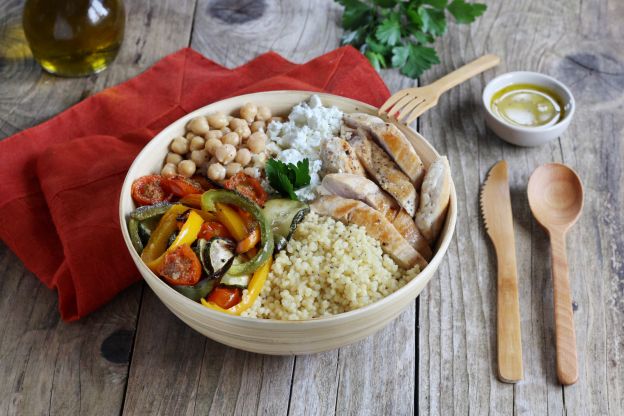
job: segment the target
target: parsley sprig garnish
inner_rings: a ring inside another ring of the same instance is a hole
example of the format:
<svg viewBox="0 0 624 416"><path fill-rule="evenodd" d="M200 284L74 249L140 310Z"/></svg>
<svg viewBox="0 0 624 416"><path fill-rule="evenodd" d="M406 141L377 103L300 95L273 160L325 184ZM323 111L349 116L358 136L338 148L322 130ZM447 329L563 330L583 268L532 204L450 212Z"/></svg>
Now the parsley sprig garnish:
<svg viewBox="0 0 624 416"><path fill-rule="evenodd" d="M265 171L270 184L274 189L284 196L288 197L293 200L299 200L295 191L309 185L311 180L309 172L309 160L306 158L296 164L286 163L276 159L272 159L268 160L265 166Z"/></svg>
<svg viewBox="0 0 624 416"><path fill-rule="evenodd" d="M377 70L390 67L399 68L401 73L412 78L416 78L433 65L440 63L437 53L431 46L437 37L444 35L447 29L447 12L451 14L457 23L471 23L486 11L486 5L479 3L468 3L464 0L454 0L450 3L446 0L335 0L345 7L342 18L342 24L345 31L341 44L349 44L359 49Z"/></svg>

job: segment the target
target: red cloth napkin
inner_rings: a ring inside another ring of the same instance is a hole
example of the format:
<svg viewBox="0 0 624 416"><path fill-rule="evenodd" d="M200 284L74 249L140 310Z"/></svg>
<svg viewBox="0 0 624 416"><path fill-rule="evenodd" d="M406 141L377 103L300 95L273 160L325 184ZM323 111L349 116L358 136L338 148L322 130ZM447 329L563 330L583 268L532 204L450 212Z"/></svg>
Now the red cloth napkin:
<svg viewBox="0 0 624 416"><path fill-rule="evenodd" d="M273 52L266 53L240 67L230 70L211 61L190 49L183 49L164 58L139 76L88 98L44 123L21 132L0 142L0 237L47 287L58 289L60 317L68 321L79 319L106 303L122 290L140 279L122 238L117 214L120 189L129 165L140 150L156 133L188 112L223 98L259 91L287 89L322 91L353 98L378 106L390 95L380 77L359 52L351 47L343 47L301 65L292 63Z"/></svg>

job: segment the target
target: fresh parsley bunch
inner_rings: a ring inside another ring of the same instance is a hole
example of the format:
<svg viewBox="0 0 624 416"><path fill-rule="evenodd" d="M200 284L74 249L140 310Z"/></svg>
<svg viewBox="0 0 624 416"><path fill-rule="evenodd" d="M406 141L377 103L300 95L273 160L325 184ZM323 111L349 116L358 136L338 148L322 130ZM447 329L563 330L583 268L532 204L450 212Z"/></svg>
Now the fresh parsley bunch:
<svg viewBox="0 0 624 416"><path fill-rule="evenodd" d="M447 31L446 11L450 13L457 23L471 23L486 11L486 5L479 3L468 3L464 0L454 0L450 3L446 0L335 0L345 7L341 21L345 32L342 38L342 45L347 44L359 48L377 70L388 67L399 68L401 73L412 78L417 78L426 70L440 62L436 52L430 45Z"/></svg>
<svg viewBox="0 0 624 416"><path fill-rule="evenodd" d="M268 179L271 186L282 195L293 200L298 200L295 191L309 185L311 180L309 172L309 160L306 158L296 164L286 163L276 159L272 159L268 160L265 166L265 171Z"/></svg>

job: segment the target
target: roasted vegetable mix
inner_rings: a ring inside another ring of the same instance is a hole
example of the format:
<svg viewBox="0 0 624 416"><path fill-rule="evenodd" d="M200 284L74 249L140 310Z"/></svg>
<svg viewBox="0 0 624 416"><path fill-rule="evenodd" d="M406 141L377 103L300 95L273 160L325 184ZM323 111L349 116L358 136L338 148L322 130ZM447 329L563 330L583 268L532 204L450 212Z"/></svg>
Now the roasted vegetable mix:
<svg viewBox="0 0 624 416"><path fill-rule="evenodd" d="M178 177L164 179L158 175L150 175L137 179L133 188L133 197L138 208L129 215L128 230L134 248L146 265L165 282L182 295L209 308L231 314L238 315L250 307L258 296L270 270L275 246L282 249L298 224L309 210L305 203L283 199L267 200L267 194L256 179L240 173L225 185L227 189L213 189L196 181Z"/></svg>

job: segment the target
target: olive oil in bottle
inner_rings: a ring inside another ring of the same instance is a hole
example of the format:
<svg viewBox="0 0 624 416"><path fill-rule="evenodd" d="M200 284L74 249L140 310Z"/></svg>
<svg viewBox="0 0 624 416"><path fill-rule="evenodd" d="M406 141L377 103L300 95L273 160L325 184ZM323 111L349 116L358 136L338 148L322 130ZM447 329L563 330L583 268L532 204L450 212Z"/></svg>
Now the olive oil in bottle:
<svg viewBox="0 0 624 416"><path fill-rule="evenodd" d="M122 43L125 23L125 13L123 0L27 0L23 16L24 31L34 57L47 72L64 76L84 76L104 70L114 60Z"/></svg>

